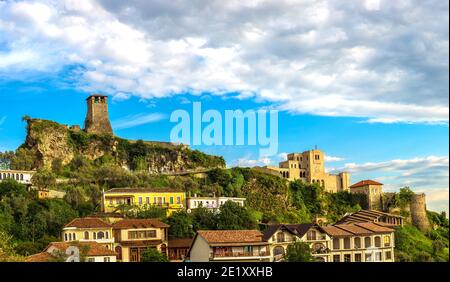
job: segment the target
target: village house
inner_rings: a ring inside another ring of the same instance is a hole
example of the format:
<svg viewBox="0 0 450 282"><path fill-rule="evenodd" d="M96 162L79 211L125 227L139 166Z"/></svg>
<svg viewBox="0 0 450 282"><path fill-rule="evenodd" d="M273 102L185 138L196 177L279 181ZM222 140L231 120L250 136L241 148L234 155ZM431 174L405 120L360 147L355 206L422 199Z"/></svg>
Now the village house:
<svg viewBox="0 0 450 282"><path fill-rule="evenodd" d="M147 206L155 206L163 208L167 210L167 215L185 208L186 197L184 192L175 189L167 188L113 188L103 193L102 206L104 212L120 212L120 207L124 205L131 207L144 208Z"/></svg>
<svg viewBox="0 0 450 282"><path fill-rule="evenodd" d="M245 198L229 197L197 197L197 195L194 195L194 197L187 197L186 201L187 205L187 210L189 211L201 207L214 210L218 209L225 203L229 201L231 201L240 205L240 206L244 206Z"/></svg>
<svg viewBox="0 0 450 282"><path fill-rule="evenodd" d="M194 238L188 254L189 261L196 262L206 262L210 261L229 262L269 262L271 258L270 254L269 243L263 240L263 235L260 231L254 230L199 230Z"/></svg>
<svg viewBox="0 0 450 282"><path fill-rule="evenodd" d="M275 224L269 225L264 233L263 240L270 243L270 252L272 256L271 261L281 261L283 260L289 245L299 241L308 243L312 251L312 254L316 261L327 262L329 257L328 254L330 250L330 244L331 240L330 236L323 231L317 224L309 223L305 224Z"/></svg>
<svg viewBox="0 0 450 282"><path fill-rule="evenodd" d="M156 249L168 257L168 225L156 219L123 219L125 220L118 221L112 225L114 234L115 250L118 256L118 261L129 262L139 262L141 258L142 252L149 248L154 248Z"/></svg>
<svg viewBox="0 0 450 282"><path fill-rule="evenodd" d="M183 262L187 257L188 252L193 240L193 238L173 238L168 240L168 257L171 262Z"/></svg>
<svg viewBox="0 0 450 282"><path fill-rule="evenodd" d="M114 251L106 248L101 244L94 242L52 242L47 246L43 252L29 256L24 260L27 262L54 262L61 261L72 262L76 261L93 262L116 262L116 255Z"/></svg>
<svg viewBox="0 0 450 282"><path fill-rule="evenodd" d="M25 185L30 186L32 185L31 180L36 171L13 170L1 170L0 168L0 182L3 180L9 179L13 179L20 183Z"/></svg>
<svg viewBox="0 0 450 282"><path fill-rule="evenodd" d="M99 218L93 218L87 217L85 218L77 218L65 225L62 231L62 240L65 242L71 242L75 241L84 242L96 242L104 246L110 250L114 250L114 244L113 231L112 226L108 223Z"/></svg>

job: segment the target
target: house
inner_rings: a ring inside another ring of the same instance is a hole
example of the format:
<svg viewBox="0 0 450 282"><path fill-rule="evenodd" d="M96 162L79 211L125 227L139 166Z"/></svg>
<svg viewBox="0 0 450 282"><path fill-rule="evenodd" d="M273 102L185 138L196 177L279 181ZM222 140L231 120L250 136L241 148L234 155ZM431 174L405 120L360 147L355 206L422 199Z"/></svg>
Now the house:
<svg viewBox="0 0 450 282"><path fill-rule="evenodd" d="M17 170L13 170L5 169L7 170L0 169L0 182L3 180L9 179L13 179L20 183L25 185L28 186L28 187L32 185L31 179L36 172L36 171Z"/></svg>
<svg viewBox="0 0 450 282"><path fill-rule="evenodd" d="M331 237L331 250L329 254L329 261L336 262L394 262L394 249L395 245L394 234L394 229L381 223L363 222L365 223L340 224L329 226L320 227L327 235Z"/></svg>
<svg viewBox="0 0 450 282"><path fill-rule="evenodd" d="M71 242L75 241L84 242L95 242L102 245L110 250L114 250L114 245L113 230L111 225L105 221L99 218L89 217L84 218L77 218L65 225L62 231L62 240L65 242Z"/></svg>
<svg viewBox="0 0 450 282"><path fill-rule="evenodd" d="M185 260L187 256L188 252L193 240L193 238L173 238L168 240L168 257L170 261L177 262L181 262Z"/></svg>
<svg viewBox="0 0 450 282"><path fill-rule="evenodd" d="M94 242L82 242L74 241L72 242L53 242L49 244L43 252L29 256L24 260L27 262L56 262L60 261L73 262L81 261L86 262L116 262L116 255L114 251L106 248L101 244Z"/></svg>
<svg viewBox="0 0 450 282"><path fill-rule="evenodd" d="M353 193L362 194L366 195L367 199L367 208L370 210L382 210L382 186L383 184L376 181L370 180L362 180L350 186L350 192Z"/></svg>
<svg viewBox="0 0 450 282"><path fill-rule="evenodd" d="M327 262L329 258L328 254L330 250L330 245L331 239L328 234L325 233L319 225L311 223L305 224L271 224L264 233L263 240L268 242L270 245L270 252L272 255L272 261L282 261L289 245L299 241L308 243L312 251L312 254L316 261Z"/></svg>
<svg viewBox="0 0 450 282"><path fill-rule="evenodd" d="M155 248L159 251L167 256L168 254L168 225L156 219L125 219L116 222L112 225L114 236L115 250L120 261L127 262L139 262L141 258L142 252L149 248Z"/></svg>
<svg viewBox="0 0 450 282"><path fill-rule="evenodd" d="M240 206L244 206L244 201L245 203L246 198L228 197L197 197L196 195L193 197L187 197L186 202L188 211L201 207L203 207L209 209L218 209L226 202L231 201L236 203L240 205Z"/></svg>
<svg viewBox="0 0 450 282"><path fill-rule="evenodd" d="M269 262L271 258L270 254L269 243L263 240L263 235L260 231L254 230L201 230L196 233L188 254L189 261L196 262L206 262L210 261L229 262Z"/></svg>
<svg viewBox="0 0 450 282"><path fill-rule="evenodd" d="M185 203L186 197L184 192L175 189L167 188L113 188L103 193L102 205L103 211L107 213L120 211L120 207L124 205L131 207L144 208L147 206L155 206L163 208L167 210L167 214L169 215L174 212L185 208Z"/></svg>
<svg viewBox="0 0 450 282"><path fill-rule="evenodd" d="M360 223L367 222L380 223L384 223L385 225L396 226L403 226L404 221L404 217L397 215L378 211L374 210L360 210L360 211L346 215L341 220L337 222L337 224Z"/></svg>

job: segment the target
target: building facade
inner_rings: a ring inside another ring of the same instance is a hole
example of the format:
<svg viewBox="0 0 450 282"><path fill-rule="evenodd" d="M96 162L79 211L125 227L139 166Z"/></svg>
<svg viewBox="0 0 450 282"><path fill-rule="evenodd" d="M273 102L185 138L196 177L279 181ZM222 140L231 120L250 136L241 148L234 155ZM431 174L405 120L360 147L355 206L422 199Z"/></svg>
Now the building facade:
<svg viewBox="0 0 450 282"><path fill-rule="evenodd" d="M117 260L124 262L138 262L141 260L142 252L149 248L155 248L163 254L168 256L168 231L169 225L155 219L124 219L113 224L115 251L117 254Z"/></svg>
<svg viewBox="0 0 450 282"><path fill-rule="evenodd" d="M245 201L246 199L245 198L229 197L199 197L196 196L192 197L187 197L186 202L187 207L188 211L191 210L201 207L203 207L209 209L216 209L220 208L223 204L229 201L231 201L240 205L240 206L244 206Z"/></svg>
<svg viewBox="0 0 450 282"><path fill-rule="evenodd" d="M95 242L101 245L110 250L114 250L114 244L113 231L112 226L108 223L99 218L88 218L77 218L73 220L64 226L61 236L63 242L73 242L77 241L82 242Z"/></svg>
<svg viewBox="0 0 450 282"><path fill-rule="evenodd" d="M168 244L168 257L171 262L183 262L187 257L188 252L193 240L193 238L172 238L174 239L169 239Z"/></svg>
<svg viewBox="0 0 450 282"><path fill-rule="evenodd" d="M287 155L287 160L280 162L278 167L268 166L260 168L264 171L277 175L290 181L299 180L304 182L313 184L316 183L325 188L326 192L331 192L348 191L350 184L350 174L347 172L342 172L338 174L330 174L325 171L325 155L323 151L315 149L316 150L310 150L300 153L291 153Z"/></svg>
<svg viewBox="0 0 450 282"><path fill-rule="evenodd" d="M263 240L263 235L260 231L254 230L199 230L194 238L188 254L188 260L194 262L207 262L211 261L226 262L267 262L271 261L269 243Z"/></svg>
<svg viewBox="0 0 450 282"><path fill-rule="evenodd" d="M31 180L33 176L36 172L34 171L14 170L0 170L0 183L2 180L9 179L13 179L22 184L29 186L33 185L32 184Z"/></svg>
<svg viewBox="0 0 450 282"><path fill-rule="evenodd" d="M167 210L167 215L185 208L186 197L185 192L172 189L141 188L140 188L113 188L103 193L102 207L104 212L120 212L120 207L124 205L137 208L144 208L147 206L155 206L163 208Z"/></svg>

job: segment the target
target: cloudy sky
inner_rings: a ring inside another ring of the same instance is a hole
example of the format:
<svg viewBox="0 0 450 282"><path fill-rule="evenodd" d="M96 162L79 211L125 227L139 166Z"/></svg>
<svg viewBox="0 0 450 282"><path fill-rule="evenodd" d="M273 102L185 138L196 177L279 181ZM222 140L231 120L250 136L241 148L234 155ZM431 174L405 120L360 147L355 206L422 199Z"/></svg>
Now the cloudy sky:
<svg viewBox="0 0 450 282"><path fill-rule="evenodd" d="M393 190L407 184L417 191L427 191L429 204L434 208L448 210L448 108L449 12L448 1L361 0L357 1L163 1L76 0L44 1L0 1L0 150L15 149L23 140L24 132L20 117L25 114L54 119L63 123L83 123L84 110L83 98L93 91L111 95L111 117L116 134L129 138L168 140L171 125L167 119L174 109L189 108L192 101L201 101L205 107L218 110L271 108L280 110L279 123L279 155L269 158L257 156L255 148L199 147L207 152L223 155L229 165L251 166L278 162L288 152L305 150L317 145L329 155L327 166L330 171L350 170L354 181L369 177L381 181Z"/></svg>

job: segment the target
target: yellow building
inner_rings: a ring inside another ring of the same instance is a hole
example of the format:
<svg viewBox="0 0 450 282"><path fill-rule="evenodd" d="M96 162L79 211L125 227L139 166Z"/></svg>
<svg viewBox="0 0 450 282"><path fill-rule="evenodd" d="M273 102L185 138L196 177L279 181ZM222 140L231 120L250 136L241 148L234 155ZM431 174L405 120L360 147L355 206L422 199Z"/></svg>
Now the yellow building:
<svg viewBox="0 0 450 282"><path fill-rule="evenodd" d="M93 218L88 217L84 218L77 218L66 224L62 231L62 241L67 242L72 242L76 241L81 242L95 242L100 244L110 250L114 250L114 242L112 226L108 223L99 218Z"/></svg>
<svg viewBox="0 0 450 282"><path fill-rule="evenodd" d="M155 188L113 188L103 193L103 197L102 204L104 212L115 212L119 211L119 207L125 205L137 208L144 208L147 206L158 206L167 209L167 214L169 215L175 211L185 208L186 196L184 192L173 189L163 188L165 189Z"/></svg>
<svg viewBox="0 0 450 282"><path fill-rule="evenodd" d="M260 168L262 170L266 172L280 176L290 181L299 180L309 183L318 183L319 185L324 187L327 192L331 192L348 191L350 183L350 174L347 172L342 172L338 174L330 174L326 172L324 164L325 160L325 156L324 152L317 150L311 150L300 153L291 153L287 155L287 160L279 163L279 167L268 166Z"/></svg>

